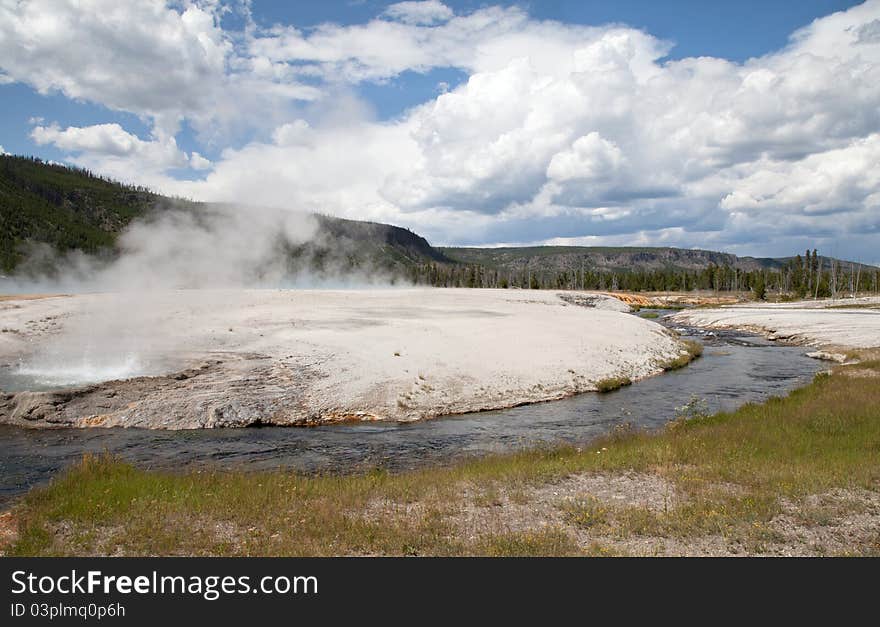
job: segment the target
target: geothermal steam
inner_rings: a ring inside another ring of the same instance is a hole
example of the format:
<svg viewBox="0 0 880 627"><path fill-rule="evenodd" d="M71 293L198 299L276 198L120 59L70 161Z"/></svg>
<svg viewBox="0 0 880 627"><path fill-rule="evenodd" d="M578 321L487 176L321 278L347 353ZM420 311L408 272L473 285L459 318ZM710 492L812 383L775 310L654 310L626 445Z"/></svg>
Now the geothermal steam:
<svg viewBox="0 0 880 627"><path fill-rule="evenodd" d="M41 387L80 384L165 372L183 366L175 358L175 347L166 340L171 325L180 330L194 310L222 307L229 289L365 284L374 284L382 279L368 273L342 275L328 267L318 278L309 272L307 261L293 271L288 251L321 237L315 217L302 212L210 204L197 209L172 209L131 224L118 238L119 255L109 262L77 253L51 260L52 272L40 272L47 259L33 259L23 265L24 272L13 280L12 289L19 292L63 293L80 292L104 292L100 296L80 298L61 322L58 334L16 366L13 372Z"/></svg>
<svg viewBox="0 0 880 627"><path fill-rule="evenodd" d="M119 256L109 262L76 253L60 258L45 259L38 255L24 262L18 288L47 292L136 291L267 286L275 285L288 278L284 246L297 246L313 239L317 233L317 223L312 215L299 212L224 205L207 205L197 210L172 209L133 223L120 235L118 242Z"/></svg>

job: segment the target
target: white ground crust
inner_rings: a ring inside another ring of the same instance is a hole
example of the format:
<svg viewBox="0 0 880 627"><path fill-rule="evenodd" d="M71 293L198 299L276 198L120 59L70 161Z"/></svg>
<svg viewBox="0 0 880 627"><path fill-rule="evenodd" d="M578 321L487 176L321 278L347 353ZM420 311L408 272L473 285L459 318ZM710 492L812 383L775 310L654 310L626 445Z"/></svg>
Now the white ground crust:
<svg viewBox="0 0 880 627"><path fill-rule="evenodd" d="M0 395L0 421L31 426L67 425L138 426L169 429L248 425L253 423L300 424L349 419L411 420L446 414L491 409L553 399L593 389L599 379L624 375L636 380L660 372L659 363L682 354L682 345L658 324L621 312L566 303L553 292L462 289L392 289L384 290L288 290L184 291L151 295L105 294L0 302L0 367L17 368L20 363L76 376L92 371L163 375L190 369L178 375L144 377L93 386L77 393Z"/></svg>
<svg viewBox="0 0 880 627"><path fill-rule="evenodd" d="M697 309L682 311L672 316L672 321L707 328L732 328L763 332L772 338L810 345L830 345L853 348L870 348L880 346L880 310L863 307L875 303L880 304L880 299L858 299L858 301L813 301L755 306L734 306L715 309ZM847 304L859 304L862 308L840 309Z"/></svg>

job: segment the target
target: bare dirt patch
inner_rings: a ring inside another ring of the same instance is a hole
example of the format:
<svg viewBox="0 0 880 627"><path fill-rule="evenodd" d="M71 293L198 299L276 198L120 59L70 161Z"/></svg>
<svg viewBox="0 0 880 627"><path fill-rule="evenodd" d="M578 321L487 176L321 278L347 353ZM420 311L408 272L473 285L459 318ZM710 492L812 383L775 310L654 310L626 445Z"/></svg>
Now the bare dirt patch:
<svg viewBox="0 0 880 627"><path fill-rule="evenodd" d="M880 492L858 489L836 489L825 493L807 496L799 502L787 500L783 502L784 512L769 522L770 529L778 535L777 541L770 546L770 550L782 555L880 555Z"/></svg>
<svg viewBox="0 0 880 627"><path fill-rule="evenodd" d="M474 541L485 533L496 534L529 532L552 528L560 528L570 532L576 531L566 520L565 507L587 500L601 501L612 506L633 506L657 509L672 506L678 496L672 484L655 475L628 472L620 474L576 474L548 484L501 488L468 486L465 490L462 504L448 520L467 540ZM578 538L586 549L592 544L593 538Z"/></svg>
<svg viewBox="0 0 880 627"><path fill-rule="evenodd" d="M498 489L466 489L462 502L446 519L456 531L456 535L469 542L478 542L485 534L536 533L552 530L566 534L586 553L596 546L606 547L615 554L655 556L749 556L872 555L880 552L880 492L840 489L794 501L786 500L781 503L782 513L765 522L758 521L719 528L719 532L691 533L672 526L661 532L656 531L656 521L671 516L676 508L691 504L690 497L673 483L653 474L627 472L620 474L579 474L545 485ZM723 496L742 493L741 487L731 484L704 486L701 491ZM383 509L404 516L418 516L423 509L419 502ZM693 516L711 516L714 512L697 509ZM640 517L653 522L640 529ZM717 508L726 507L722 499Z"/></svg>
<svg viewBox="0 0 880 627"><path fill-rule="evenodd" d="M859 368L849 368L843 369L839 372L844 376L855 378L876 378L880 377L880 372L870 369Z"/></svg>

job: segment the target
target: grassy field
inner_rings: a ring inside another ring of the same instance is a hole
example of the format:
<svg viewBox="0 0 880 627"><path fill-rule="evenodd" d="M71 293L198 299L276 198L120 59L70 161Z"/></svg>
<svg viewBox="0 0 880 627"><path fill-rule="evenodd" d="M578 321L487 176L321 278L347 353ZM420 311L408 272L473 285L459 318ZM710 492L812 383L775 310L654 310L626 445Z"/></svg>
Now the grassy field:
<svg viewBox="0 0 880 627"><path fill-rule="evenodd" d="M15 532L3 551L8 555L651 555L827 554L880 555L880 360L836 368L788 397L706 417L698 398L682 405L678 418L660 433L650 434L622 429L584 448L561 447L479 459L449 467L397 474L375 472L353 476L304 477L285 472L144 472L115 459L89 457L44 488L32 490L9 513Z"/></svg>

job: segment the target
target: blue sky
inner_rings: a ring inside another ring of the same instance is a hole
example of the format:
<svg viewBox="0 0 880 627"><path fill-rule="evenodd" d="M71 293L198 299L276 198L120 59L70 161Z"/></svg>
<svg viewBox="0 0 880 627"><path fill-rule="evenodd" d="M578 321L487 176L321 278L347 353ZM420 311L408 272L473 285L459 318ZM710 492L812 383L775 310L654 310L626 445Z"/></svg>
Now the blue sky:
<svg viewBox="0 0 880 627"><path fill-rule="evenodd" d="M498 3L493 4L522 7L536 18L587 25L622 23L644 30L676 44L668 57L711 56L741 61L783 47L792 32L819 17L855 5L859 2L840 0L806 0L795 2L787 0L720 2L707 3L696 0L617 0L613 1L537 0L532 2ZM106 108L97 103L70 99L56 93L43 94L21 83L0 86L0 143L9 153L35 155L45 159L63 160L66 154L50 145L38 146L29 137L32 117L67 125L83 126L110 121L118 122L133 133L144 136L150 131L135 115ZM293 25L304 29L324 23L354 24L366 22L378 15L393 2L369 1L298 0L294 2L255 0L253 4L253 20L266 27L276 24ZM427 72L409 72L387 81L361 84L357 90L370 104L380 119L390 118L437 95L436 85L444 80L454 86L467 78L467 74L453 68L440 68ZM190 128L177 135L178 144L185 150L200 150ZM470 1L450 2L445 3L458 12L473 10L491 3ZM242 22L233 16L224 20L229 26L240 27ZM219 147L202 148L203 154L216 156Z"/></svg>
<svg viewBox="0 0 880 627"><path fill-rule="evenodd" d="M858 4L850 0L743 0L735 2L690 0L536 0L529 2L451 1L444 3L459 13L471 11L490 4L522 7L535 18L587 25L600 25L610 23L624 23L677 43L672 57L697 56L718 56L734 60L743 60L751 56L757 56L784 46L790 33L817 18ZM347 24L365 22L379 14L392 2L370 1L299 0L295 2L270 2L257 0L253 5L256 22L267 26L274 23L295 24L304 28L327 22Z"/></svg>
<svg viewBox="0 0 880 627"><path fill-rule="evenodd" d="M0 0L0 145L5 151L83 165L112 176L188 197L302 208L405 225L440 243L476 245L514 243L652 244L713 247L749 254L789 254L817 242L853 250L860 259L876 255L880 195L871 176L851 174L873 159L879 125L876 86L880 14L877 0L862 4L837 0L706 2L680 0L595 2L566 0L522 2L252 1L144 2Z"/></svg>

